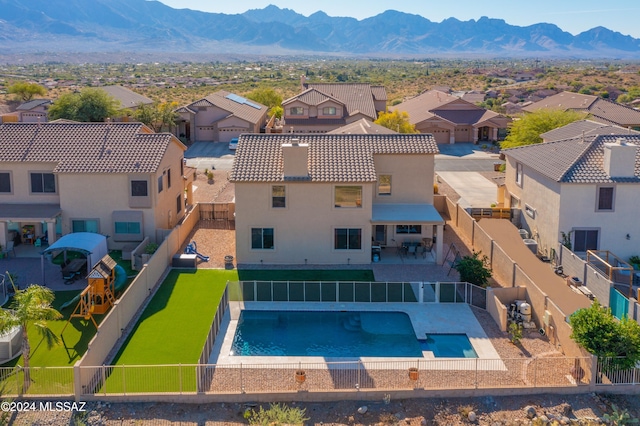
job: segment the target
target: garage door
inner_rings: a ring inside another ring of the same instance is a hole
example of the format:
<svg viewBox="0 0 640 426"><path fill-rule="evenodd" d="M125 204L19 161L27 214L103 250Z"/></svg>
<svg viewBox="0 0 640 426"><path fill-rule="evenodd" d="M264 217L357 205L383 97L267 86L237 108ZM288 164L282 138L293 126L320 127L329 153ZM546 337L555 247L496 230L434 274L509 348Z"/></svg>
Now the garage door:
<svg viewBox="0 0 640 426"><path fill-rule="evenodd" d="M197 130L196 141L213 141L216 139L214 138L215 132L214 127L210 126L199 126L201 127L197 127Z"/></svg>
<svg viewBox="0 0 640 426"><path fill-rule="evenodd" d="M230 140L234 138L238 138L241 134L246 133L248 133L248 129L219 129L219 136L220 142L229 142Z"/></svg>
<svg viewBox="0 0 640 426"><path fill-rule="evenodd" d="M432 128L423 133L429 133L433 134L434 138L438 144L446 144L450 143L450 131L446 129L436 128Z"/></svg>

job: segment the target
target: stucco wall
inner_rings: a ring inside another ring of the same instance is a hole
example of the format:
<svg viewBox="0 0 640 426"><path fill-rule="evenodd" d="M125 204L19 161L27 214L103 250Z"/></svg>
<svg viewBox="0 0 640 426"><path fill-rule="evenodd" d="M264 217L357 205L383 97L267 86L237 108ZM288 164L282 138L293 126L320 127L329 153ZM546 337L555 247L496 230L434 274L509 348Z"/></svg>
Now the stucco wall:
<svg viewBox="0 0 640 426"><path fill-rule="evenodd" d="M559 230L567 232L577 228L584 228L599 229L599 250L609 250L619 257L625 259L632 255L639 255L638 244L640 237L640 228L638 228L638 205L637 200L640 193L640 184L616 184L614 196L614 211L608 212L596 211L596 205L598 186L594 184L565 184L561 188L561 204ZM630 238L626 239L628 233Z"/></svg>
<svg viewBox="0 0 640 426"><path fill-rule="evenodd" d="M56 193L48 194L30 194L31 188L30 172L37 172L52 173L57 164L53 163L7 163L0 162L0 171L5 172L10 172L11 176L11 185L12 193L0 193L0 203L28 203L59 204L60 183L56 176Z"/></svg>
<svg viewBox="0 0 640 426"><path fill-rule="evenodd" d="M516 169L516 162L507 156L507 164L505 182L508 192L520 199L521 219L521 226L529 231L532 238L538 242L538 251L547 255L551 255L551 249L556 249L560 236L559 218L561 193L560 184L525 166L523 166L523 180L521 188L515 183ZM533 210L533 217L525 211L528 204Z"/></svg>
<svg viewBox="0 0 640 426"><path fill-rule="evenodd" d="M236 229L237 259L238 263L246 263L305 264L305 259L307 264L367 264L371 262L370 242L371 238L371 214L373 183L348 183L363 187L362 208L334 208L334 190L335 184L290 182L286 184L286 208L271 208L271 183L242 183L238 181L235 185L236 193ZM334 228L362 228L362 248L358 250L334 250ZM274 228L274 248L266 250L251 249L251 228Z"/></svg>
<svg viewBox="0 0 640 426"><path fill-rule="evenodd" d="M374 162L377 175L391 175L392 179L391 195L377 195L377 185L372 187L373 204L398 203L420 203L433 204L433 189L434 163L432 155L374 155Z"/></svg>

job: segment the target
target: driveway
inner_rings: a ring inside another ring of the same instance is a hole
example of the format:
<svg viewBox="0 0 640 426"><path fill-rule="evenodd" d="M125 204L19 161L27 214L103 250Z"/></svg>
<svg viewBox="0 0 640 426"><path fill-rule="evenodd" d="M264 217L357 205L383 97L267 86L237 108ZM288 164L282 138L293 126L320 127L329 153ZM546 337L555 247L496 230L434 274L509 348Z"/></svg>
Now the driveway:
<svg viewBox="0 0 640 426"><path fill-rule="evenodd" d="M477 172L461 171L437 171L438 176L454 189L461 197L458 202L462 208L477 207L482 207L489 208L491 204L496 202L497 194L497 188L496 184Z"/></svg>
<svg viewBox="0 0 640 426"><path fill-rule="evenodd" d="M222 142L196 142L187 149L184 155L187 166L196 168L201 171L205 169L226 170L231 170L233 164L234 152L228 149L228 143Z"/></svg>
<svg viewBox="0 0 640 426"><path fill-rule="evenodd" d="M499 154L482 150L481 148L482 144L476 145L469 143L457 143L453 144L442 144L438 145L440 153L435 156L435 172L448 171L490 171L494 170L494 163L504 163L499 160Z"/></svg>

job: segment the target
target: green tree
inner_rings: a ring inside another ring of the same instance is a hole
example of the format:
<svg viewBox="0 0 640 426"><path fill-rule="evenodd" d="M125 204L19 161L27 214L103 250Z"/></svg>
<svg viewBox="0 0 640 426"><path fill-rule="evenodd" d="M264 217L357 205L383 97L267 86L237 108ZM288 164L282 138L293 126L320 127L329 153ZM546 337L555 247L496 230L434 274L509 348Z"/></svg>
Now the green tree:
<svg viewBox="0 0 640 426"><path fill-rule="evenodd" d="M133 113L132 116L137 120L152 128L155 132L171 131L172 126L174 126L180 116L175 111L178 105L177 102L157 102L151 105L140 104Z"/></svg>
<svg viewBox="0 0 640 426"><path fill-rule="evenodd" d="M33 99L37 95L41 96L45 96L47 92L46 88L42 86L35 83L25 82L16 82L8 87L7 90L8 93L16 95L16 98L23 102L27 102Z"/></svg>
<svg viewBox="0 0 640 426"><path fill-rule="evenodd" d="M488 280L491 276L491 270L484 266L488 259L486 255L481 257L480 256L481 252L476 252L474 251L471 256L465 256L454 264L454 268L460 273L460 281L464 282L468 282L482 287L486 287L488 283Z"/></svg>
<svg viewBox="0 0 640 426"><path fill-rule="evenodd" d="M637 322L630 320L625 316L619 321L612 315L609 308L601 306L597 300L588 308L580 309L570 316L569 321L573 329L571 338L591 353L599 357L613 358L612 364L617 367L625 369L634 367L640 359L640 326Z"/></svg>
<svg viewBox="0 0 640 426"><path fill-rule="evenodd" d="M81 91L62 95L51 106L49 110L49 118L52 120L61 119L65 119L82 122L103 122L108 118L120 114L119 110L120 108L119 102L104 91L96 88L86 88Z"/></svg>
<svg viewBox="0 0 640 426"><path fill-rule="evenodd" d="M275 115L276 118L282 118L282 117L284 113L284 109L280 106L275 106L269 110L269 115L270 117Z"/></svg>
<svg viewBox="0 0 640 426"><path fill-rule="evenodd" d="M270 108L270 109L281 105L283 99L281 95L277 93L274 89L270 88L259 88L252 91L246 95L247 98L255 101Z"/></svg>
<svg viewBox="0 0 640 426"><path fill-rule="evenodd" d="M9 310L3 309L0 310L0 334L6 333L17 326L22 326L22 354L25 371L24 372L24 385L26 390L30 383L30 354L31 348L29 340L28 330L30 326L35 327L42 336L49 347L58 342L58 338L48 326L47 321L60 319L63 316L51 306L55 297L53 292L49 288L33 284L23 290L17 290L11 303Z"/></svg>
<svg viewBox="0 0 640 426"><path fill-rule="evenodd" d="M511 148L519 146L534 144L542 142L541 134L546 132L585 118L587 114L570 110L564 111L556 109L541 109L532 113L528 113L511 122L508 135L501 144L501 148Z"/></svg>
<svg viewBox="0 0 640 426"><path fill-rule="evenodd" d="M418 133L414 125L410 123L408 112L401 111L395 110L391 112L380 112L378 119L374 122L377 124L395 131L399 133Z"/></svg>

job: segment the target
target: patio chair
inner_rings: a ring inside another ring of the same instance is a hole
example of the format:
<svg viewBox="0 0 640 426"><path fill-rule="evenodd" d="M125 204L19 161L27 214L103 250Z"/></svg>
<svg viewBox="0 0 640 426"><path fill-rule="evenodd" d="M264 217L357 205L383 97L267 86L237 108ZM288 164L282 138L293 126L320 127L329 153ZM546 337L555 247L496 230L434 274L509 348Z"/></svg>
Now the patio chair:
<svg viewBox="0 0 640 426"><path fill-rule="evenodd" d="M396 247L396 254L401 258L405 256L405 252L406 248L399 242L398 242L394 239L392 239L392 242L395 243Z"/></svg>
<svg viewBox="0 0 640 426"><path fill-rule="evenodd" d="M413 255L415 259L416 257L417 259L417 246L412 244L407 247L408 255Z"/></svg>

